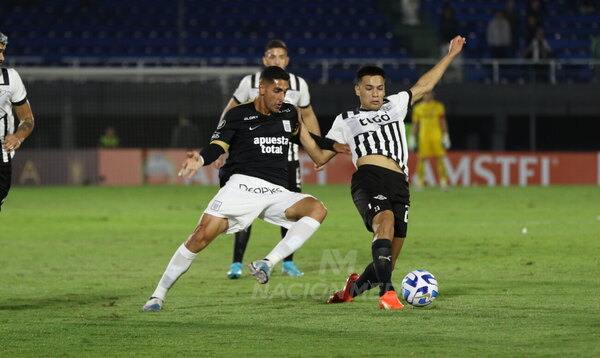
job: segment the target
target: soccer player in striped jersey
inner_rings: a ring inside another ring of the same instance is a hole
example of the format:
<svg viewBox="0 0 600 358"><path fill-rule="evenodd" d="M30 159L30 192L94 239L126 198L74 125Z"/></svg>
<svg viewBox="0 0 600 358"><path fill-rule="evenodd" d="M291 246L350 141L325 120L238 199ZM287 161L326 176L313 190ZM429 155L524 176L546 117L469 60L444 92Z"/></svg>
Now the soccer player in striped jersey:
<svg viewBox="0 0 600 358"><path fill-rule="evenodd" d="M0 75L0 141L1 145L0 152L0 211L5 198L8 194L11 184L11 164L16 150L20 148L23 142L31 133L34 127L34 119L30 105L28 101L25 87L19 75L15 69L2 67ZM7 36L0 32L0 65L4 62L4 55L8 42ZM19 121L19 125L16 129L13 114L13 108Z"/></svg>
<svg viewBox="0 0 600 358"><path fill-rule="evenodd" d="M408 221L409 197L408 170L407 166L408 154L405 132L404 121L410 106L432 90L455 57L460 53L465 42L463 37L457 36L451 42L448 54L437 64L420 78L412 88L387 97L385 95L385 73L382 68L375 66L364 66L357 71L355 91L360 100L360 108L340 114L336 118L327 136L339 143L348 144L352 152L352 160L357 169L352 178L351 191L354 203L363 219L366 228L374 234L371 247L372 259L361 275L353 273L349 276L343 289L335 293L328 299L327 303L339 303L351 301L357 296L367 290L378 286L380 295L379 306L383 309L398 309L404 307L399 300L391 281L392 271L405 240ZM326 152L327 161L334 156L335 152Z"/></svg>
<svg viewBox="0 0 600 358"><path fill-rule="evenodd" d="M432 91L424 96L423 100L415 105L412 112L412 119L413 125L411 129L411 134L409 138L409 150L413 151L416 146L418 150L417 175L417 180L412 182L417 190L421 189L424 184L424 172L425 162L431 158L435 158L437 166L441 190L448 190L448 184L447 173L445 165L446 151L451 145L445 113L445 107L441 102L434 99L434 92ZM416 145L416 137L418 133L418 145Z"/></svg>
<svg viewBox="0 0 600 358"><path fill-rule="evenodd" d="M290 73L290 87L285 97L285 102L299 107L305 124L310 132L319 135L321 134L318 122L310 102L310 95L307 83L303 78ZM260 72L246 76L242 79L221 116L221 120L229 110L245 102L255 99L258 95ZM233 259L227 277L231 279L241 278L243 268L242 261L251 233L251 225L247 230L236 233L234 242ZM264 56L262 59L264 66L277 66L285 70L289 62L288 52L286 44L280 40L272 40L267 43ZM298 144L291 144L288 155L288 189L295 192L301 192L301 181L300 164L298 154ZM292 276L300 276L305 275L294 265L293 254L283 260L282 273ZM222 155L215 163L215 167L219 168L225 163L226 155ZM287 230L281 226L281 238L285 237Z"/></svg>

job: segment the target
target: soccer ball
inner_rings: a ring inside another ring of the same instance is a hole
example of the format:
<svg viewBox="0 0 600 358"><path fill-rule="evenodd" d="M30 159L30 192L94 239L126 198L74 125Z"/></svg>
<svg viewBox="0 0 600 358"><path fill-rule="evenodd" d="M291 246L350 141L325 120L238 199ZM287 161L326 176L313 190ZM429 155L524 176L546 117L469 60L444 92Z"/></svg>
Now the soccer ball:
<svg viewBox="0 0 600 358"><path fill-rule="evenodd" d="M416 270L407 274L403 280L401 290L403 298L410 304L417 307L427 306L438 296L438 286L436 278L429 272L424 270Z"/></svg>

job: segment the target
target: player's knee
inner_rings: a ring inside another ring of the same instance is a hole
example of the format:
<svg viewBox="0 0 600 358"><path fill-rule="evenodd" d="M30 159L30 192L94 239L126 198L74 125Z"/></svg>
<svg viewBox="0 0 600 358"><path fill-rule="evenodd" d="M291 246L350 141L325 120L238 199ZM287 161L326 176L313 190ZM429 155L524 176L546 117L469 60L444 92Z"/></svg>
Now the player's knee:
<svg viewBox="0 0 600 358"><path fill-rule="evenodd" d="M324 220L327 215L327 210L326 208L322 202L318 200L314 200L311 210L311 217L320 222L323 222Z"/></svg>

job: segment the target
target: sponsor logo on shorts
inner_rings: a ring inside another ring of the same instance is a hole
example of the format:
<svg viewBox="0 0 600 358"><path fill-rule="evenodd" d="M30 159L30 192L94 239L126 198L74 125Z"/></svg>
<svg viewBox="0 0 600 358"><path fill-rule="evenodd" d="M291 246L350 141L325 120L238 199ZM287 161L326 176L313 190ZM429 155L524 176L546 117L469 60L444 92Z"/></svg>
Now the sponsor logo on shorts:
<svg viewBox="0 0 600 358"><path fill-rule="evenodd" d="M274 194L283 192L282 188L278 187L257 187L249 186L245 184L239 184L239 189L248 192L258 194Z"/></svg>
<svg viewBox="0 0 600 358"><path fill-rule="evenodd" d="M215 200L211 203L210 208L211 210L215 211L219 211L220 208L222 204L222 202L217 200Z"/></svg>
<svg viewBox="0 0 600 358"><path fill-rule="evenodd" d="M385 196L380 194L381 195L378 195L374 197L373 198L377 200L385 200L388 198L386 197Z"/></svg>

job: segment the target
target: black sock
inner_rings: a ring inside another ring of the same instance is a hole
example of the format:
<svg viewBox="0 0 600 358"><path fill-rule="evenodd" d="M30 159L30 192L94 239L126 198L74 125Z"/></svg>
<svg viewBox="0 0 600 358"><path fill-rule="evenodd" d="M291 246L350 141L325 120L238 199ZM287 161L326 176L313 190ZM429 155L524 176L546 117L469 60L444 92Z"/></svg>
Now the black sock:
<svg viewBox="0 0 600 358"><path fill-rule="evenodd" d="M378 286L377 278L373 263L371 261L366 267L364 271L357 280L351 287L350 294L351 297L355 297L372 288Z"/></svg>
<svg viewBox="0 0 600 358"><path fill-rule="evenodd" d="M391 240L385 239L376 239L372 245L373 264L376 274L380 289L380 297L388 291L393 291L394 289L391 282L392 250L392 245Z"/></svg>
<svg viewBox="0 0 600 358"><path fill-rule="evenodd" d="M290 255L283 259L284 262L290 261L294 261L293 260L294 253L291 253ZM282 227L281 228L281 238L283 239L287 233L288 230L286 228Z"/></svg>
<svg viewBox="0 0 600 358"><path fill-rule="evenodd" d="M251 231L251 225L246 230L235 233L234 247L233 258L233 262L242 262L246 247L250 237Z"/></svg>

